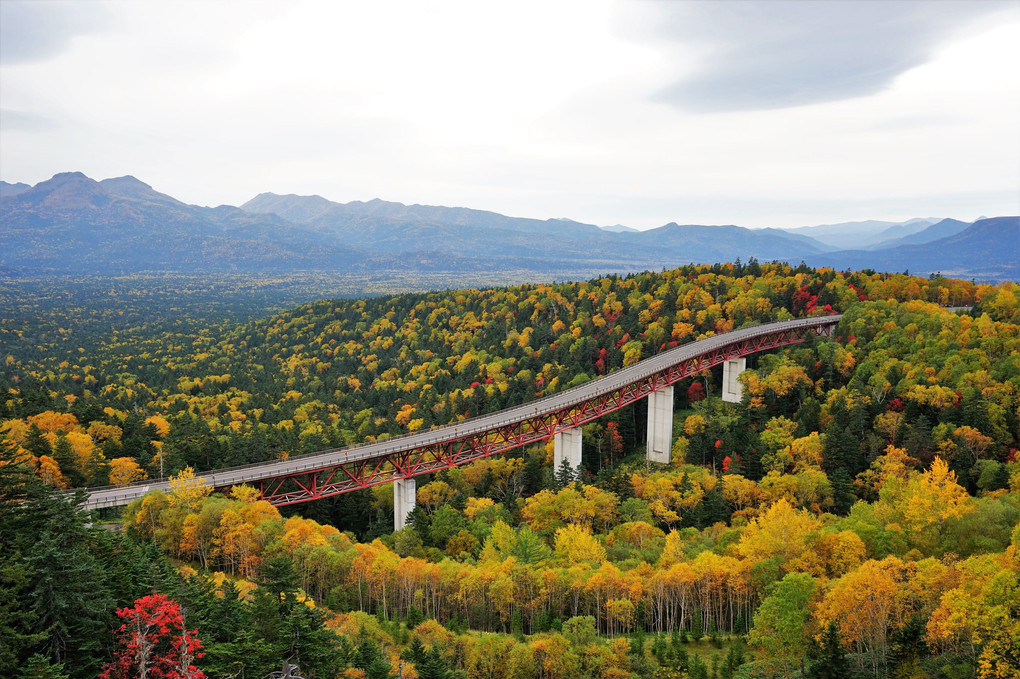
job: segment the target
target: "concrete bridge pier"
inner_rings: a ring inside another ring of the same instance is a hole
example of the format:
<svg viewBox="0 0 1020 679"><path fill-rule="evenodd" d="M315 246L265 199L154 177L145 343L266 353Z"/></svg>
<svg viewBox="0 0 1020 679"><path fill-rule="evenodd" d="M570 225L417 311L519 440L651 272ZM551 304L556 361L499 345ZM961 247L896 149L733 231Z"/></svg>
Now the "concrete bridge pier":
<svg viewBox="0 0 1020 679"><path fill-rule="evenodd" d="M575 472L579 469L581 463L582 433L581 427L560 431L554 435L554 473L559 471L565 459Z"/></svg>
<svg viewBox="0 0 1020 679"><path fill-rule="evenodd" d="M416 480L413 478L398 479L393 482L394 502L394 530L400 530L406 526L407 516L416 507Z"/></svg>
<svg viewBox="0 0 1020 679"><path fill-rule="evenodd" d="M648 397L647 437L646 460L654 462L669 463L671 455L674 391L672 385L651 393Z"/></svg>
<svg viewBox="0 0 1020 679"><path fill-rule="evenodd" d="M741 402L742 396L742 386L738 379L739 374L746 369L746 358L741 357L736 359L730 359L724 363L722 393L721 397L723 401L737 403Z"/></svg>

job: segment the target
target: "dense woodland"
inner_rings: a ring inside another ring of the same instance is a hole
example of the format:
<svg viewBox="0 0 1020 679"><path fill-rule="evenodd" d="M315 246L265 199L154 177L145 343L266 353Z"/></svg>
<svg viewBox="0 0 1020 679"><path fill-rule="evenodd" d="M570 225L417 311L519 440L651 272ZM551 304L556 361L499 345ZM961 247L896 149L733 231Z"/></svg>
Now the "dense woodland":
<svg viewBox="0 0 1020 679"><path fill-rule="evenodd" d="M977 285L960 280L813 269L751 261L567 283L320 301L251 321L196 319L192 313L120 323L108 315L91 331L52 303L0 321L4 466L0 466L5 551L0 562L0 621L4 664L33 662L38 676L130 676L115 607L126 622L175 607L200 643L158 644L211 677L264 676L288 656L309 676L525 678L658 676L1013 677L1020 665L1020 461L1020 300L1017 285ZM718 376L707 372L678 385L672 465L644 461L642 403L586 425L581 473L552 469L550 446L533 447L421 479L411 527L392 533L392 492L386 485L279 512L242 486L223 497L201 484L202 471L393 436L489 412L581 383L668 348L751 323L843 311L833 337L758 356L743 375L745 402L727 405L716 398ZM162 476L175 476L170 493L154 492L114 517L124 528L115 534L91 527L57 490Z"/></svg>

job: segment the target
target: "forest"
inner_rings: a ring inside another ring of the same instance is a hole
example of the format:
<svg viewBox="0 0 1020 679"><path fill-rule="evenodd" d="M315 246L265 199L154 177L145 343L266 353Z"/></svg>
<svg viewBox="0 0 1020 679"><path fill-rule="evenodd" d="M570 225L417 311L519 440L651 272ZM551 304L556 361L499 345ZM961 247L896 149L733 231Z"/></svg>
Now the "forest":
<svg viewBox="0 0 1020 679"><path fill-rule="evenodd" d="M115 301L88 313L57 295L40 297L0 321L1 451L0 661L35 677L136 677L143 649L156 677L264 677L290 658L307 677L546 679L578 677L1020 677L1020 290L1015 284L986 285L948 278L815 269L750 260L572 282L320 300L268 314L200 312L201 301L154 320L140 307L122 319ZM420 479L409 527L393 532L391 487L381 486L295 507L274 508L245 486L214 493L201 477L207 470L390 437L490 412L568 388L678 345L753 323L837 312L845 314L832 335L755 357L742 375L744 402L725 404L718 397L719 375L709 371L677 384L671 465L645 461L642 403L584 426L584 462L578 473L552 467L551 445L534 446ZM125 509L88 516L74 506L75 488L171 476L169 492L155 491ZM137 630L156 619L166 621L150 639Z"/></svg>

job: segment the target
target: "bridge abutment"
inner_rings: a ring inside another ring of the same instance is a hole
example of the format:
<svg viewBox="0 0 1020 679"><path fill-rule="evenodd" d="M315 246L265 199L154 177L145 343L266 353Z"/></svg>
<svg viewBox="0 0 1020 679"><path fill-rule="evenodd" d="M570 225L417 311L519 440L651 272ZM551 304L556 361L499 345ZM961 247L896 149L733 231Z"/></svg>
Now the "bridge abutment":
<svg viewBox="0 0 1020 679"><path fill-rule="evenodd" d="M400 530L406 526L407 516L416 507L416 482L415 478L407 478L405 479L398 479L393 482L394 502L394 530Z"/></svg>
<svg viewBox="0 0 1020 679"><path fill-rule="evenodd" d="M739 403L742 399L742 386L738 379L740 373L746 369L746 358L741 357L736 359L730 359L724 363L723 374L722 394L721 397L723 401L734 403Z"/></svg>
<svg viewBox="0 0 1020 679"><path fill-rule="evenodd" d="M581 427L560 431L554 435L554 472L558 472L565 459L575 472L579 469L581 463L582 445L582 432Z"/></svg>
<svg viewBox="0 0 1020 679"><path fill-rule="evenodd" d="M647 437L646 460L661 463L669 463L671 454L674 395L672 385L651 393L648 397Z"/></svg>

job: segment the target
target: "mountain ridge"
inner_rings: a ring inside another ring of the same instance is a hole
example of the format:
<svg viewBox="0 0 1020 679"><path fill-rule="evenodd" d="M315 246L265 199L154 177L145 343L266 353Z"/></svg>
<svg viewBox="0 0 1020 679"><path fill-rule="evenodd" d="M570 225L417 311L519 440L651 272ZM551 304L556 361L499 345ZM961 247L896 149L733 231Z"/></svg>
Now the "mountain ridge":
<svg viewBox="0 0 1020 679"><path fill-rule="evenodd" d="M554 276L564 272L623 273L697 263L758 259L816 263L845 269L849 265L890 270L945 271L1015 277L1017 265L1007 262L1013 241L996 230L1010 229L1006 221L981 226L981 235L937 246L954 248L953 252L932 252L931 243L942 243L938 236L960 235L973 227L954 220L915 219L900 224L873 220L861 223L873 234L910 232L891 247L838 251L804 232L813 228L831 241L841 224L788 230L671 223L640 232L619 226L609 229L568 219L518 218L478 209L397 203L380 199L337 203L317 195L261 193L238 207L226 205L211 208L187 204L130 175L96 181L79 172L65 172L30 187L4 183L0 211L0 272L122 273L136 271L208 271L455 272L513 268ZM997 243L998 250L990 253L981 240Z"/></svg>
<svg viewBox="0 0 1020 679"><path fill-rule="evenodd" d="M928 226L921 230L899 237L879 242L867 248L872 250L888 248L911 244L922 244L954 235L961 232L970 225L966 222L947 218Z"/></svg>
<svg viewBox="0 0 1020 679"><path fill-rule="evenodd" d="M957 277L974 277L989 280L1020 280L1020 216L1005 216L978 220L956 234L922 244L904 244L884 250L852 250L809 257L806 261L809 265L857 269L871 269L879 271L905 271L927 274L939 273Z"/></svg>

